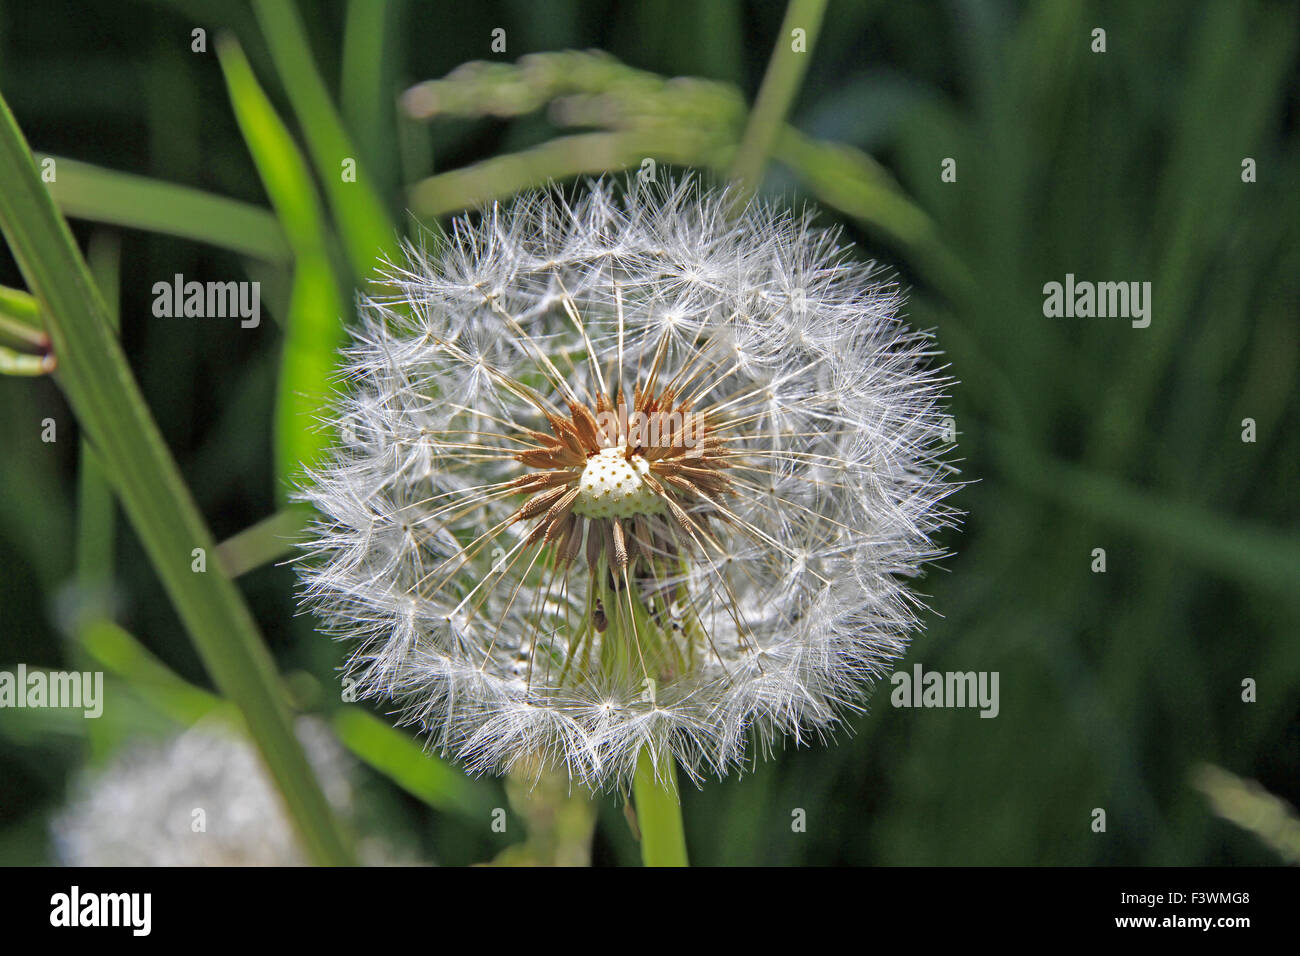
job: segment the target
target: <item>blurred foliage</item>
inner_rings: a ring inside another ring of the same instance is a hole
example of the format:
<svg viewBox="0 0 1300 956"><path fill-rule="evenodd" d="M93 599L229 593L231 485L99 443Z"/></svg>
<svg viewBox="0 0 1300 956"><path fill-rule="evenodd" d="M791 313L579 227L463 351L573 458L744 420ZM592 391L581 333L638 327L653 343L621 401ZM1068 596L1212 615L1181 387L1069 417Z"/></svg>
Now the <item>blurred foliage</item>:
<svg viewBox="0 0 1300 956"><path fill-rule="evenodd" d="M1040 2L989 0L897 4L833 0L784 123L776 122L763 193L795 203L810 199L868 255L896 266L910 290L909 321L935 330L957 384L952 393L969 519L946 543L955 553L921 583L933 611L905 666L1000 672L1001 712L892 709L887 685L830 746L779 753L745 776L684 793L688 842L694 863L1164 864L1277 862L1266 844L1222 820L1190 780L1227 801L1259 795L1203 763L1255 780L1286 804L1300 804L1300 566L1296 366L1300 356L1300 20L1294 3ZM52 196L73 222L146 400L202 511L240 585L301 708L329 711L337 734L365 762L373 825L440 862L635 862L638 853L618 798L587 805L548 780L530 797L517 781L466 781L372 711L333 700L342 651L294 613L292 568L274 564L298 520L278 509L291 463L314 454L322 435L277 434L277 413L322 391L354 288L402 233L539 182L619 169L701 167L719 181L732 166L785 14L781 4L712 2L299 3L169 0L47 3L0 2L0 85L34 149L58 158ZM135 534L116 524L102 477L53 381L0 375L0 666L104 669L113 703L98 722L52 710L0 710L0 863L48 860L46 821L73 773L139 734L163 734L222 707ZM272 321L258 327L151 315L151 287L179 272L194 280L256 279ZM1092 281L1151 281L1155 300L1149 329L1118 319L1045 319L1041 287L1068 274ZM31 299L0 289L0 364L42 353ZM341 179L339 155L356 160L357 183ZM23 285L6 253L0 284ZM58 442L41 442L46 417L59 422ZM1091 831L1093 808L1107 810L1107 832ZM1097 547L1107 550L1106 574L1089 570ZM493 830L493 808L509 808L505 833ZM1106 29L1107 52L1091 52L1094 28ZM1256 160L1258 182L1241 181L1244 158ZM1242 702L1243 679L1257 681L1258 701ZM192 29L206 29L206 51L192 52ZM490 49L494 28L505 29L505 53ZM1256 441L1242 442L1243 418L1255 420ZM956 160L956 182L940 178L945 158Z"/></svg>

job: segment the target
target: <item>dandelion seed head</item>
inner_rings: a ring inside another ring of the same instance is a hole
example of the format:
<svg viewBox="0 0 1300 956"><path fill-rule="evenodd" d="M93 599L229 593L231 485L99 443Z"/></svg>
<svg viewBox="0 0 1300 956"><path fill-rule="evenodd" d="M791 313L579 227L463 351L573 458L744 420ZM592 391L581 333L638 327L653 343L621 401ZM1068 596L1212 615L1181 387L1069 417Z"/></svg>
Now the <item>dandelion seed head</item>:
<svg viewBox="0 0 1300 956"><path fill-rule="evenodd" d="M660 514L664 511L664 504L645 480L650 471L650 465L642 455L633 454L629 457L626 442L616 446L606 447L587 459L578 483L578 492L573 505L573 513L591 519L607 518L624 519Z"/></svg>
<svg viewBox="0 0 1300 956"><path fill-rule="evenodd" d="M733 217L731 196L687 180L658 187L588 183L577 195L543 190L456 220L442 249L412 248L389 272L390 294L370 300L344 361L344 384L329 421L340 439L332 457L308 476L301 493L321 514L303 565L303 599L352 650L347 669L364 695L398 701L403 717L475 772L553 763L589 787L626 785L642 747L658 762L672 757L696 777L737 768L751 743L766 751L785 735L800 743L823 738L905 650L920 608L907 583L941 553L933 538L957 516L945 500L956 485L942 439L946 380L934 367L934 342L899 319L902 297L893 281L803 216L755 202Z"/></svg>
<svg viewBox="0 0 1300 956"><path fill-rule="evenodd" d="M279 866L307 864L278 794L252 745L225 726L203 723L172 738L129 746L103 767L85 771L76 782L69 802L50 824L56 851L63 864L72 866ZM346 816L354 812L353 766L326 726L313 718L301 718L296 725L297 735L334 811ZM389 846L373 840L361 848L364 861L376 865L397 861Z"/></svg>

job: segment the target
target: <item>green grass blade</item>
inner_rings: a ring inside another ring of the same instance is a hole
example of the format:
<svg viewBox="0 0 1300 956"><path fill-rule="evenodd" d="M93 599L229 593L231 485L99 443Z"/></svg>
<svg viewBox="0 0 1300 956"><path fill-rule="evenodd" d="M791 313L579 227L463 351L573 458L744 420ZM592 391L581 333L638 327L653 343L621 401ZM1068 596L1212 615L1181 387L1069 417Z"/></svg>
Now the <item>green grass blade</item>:
<svg viewBox="0 0 1300 956"><path fill-rule="evenodd" d="M279 380L275 425L277 473L286 481L299 474L303 465L316 463L330 443L330 437L319 428L319 420L328 396L338 348L342 343L343 331L342 316L344 307L336 292L328 264L319 257L299 259L291 292Z"/></svg>
<svg viewBox="0 0 1300 956"><path fill-rule="evenodd" d="M483 819L490 805L483 787L427 752L406 734L358 707L344 707L335 712L332 725L339 738L355 755L417 798L442 811L456 812L477 820Z"/></svg>
<svg viewBox="0 0 1300 956"><path fill-rule="evenodd" d="M378 176L377 191L384 195L395 186L398 164L391 159L398 152L395 108L393 88L397 66L391 63L396 27L403 13L400 2L375 3L370 0L349 0L345 19L342 55L340 105L346 127L369 161L370 174Z"/></svg>
<svg viewBox="0 0 1300 956"><path fill-rule="evenodd" d="M280 510L223 541L218 548L218 555L227 573L236 578L256 568L293 553L297 543L301 541L309 515L302 507L292 506Z"/></svg>
<svg viewBox="0 0 1300 956"><path fill-rule="evenodd" d="M678 788L676 781L676 767L671 758L667 758L667 764L657 771L649 751L643 748L638 758L633 786L643 862L646 867L685 867L688 862Z"/></svg>
<svg viewBox="0 0 1300 956"><path fill-rule="evenodd" d="M1249 832L1275 852L1289 865L1300 865L1300 820L1291 806L1252 780L1243 779L1220 767L1210 764L1201 764L1193 769L1190 775L1193 785L1205 795L1216 814Z"/></svg>
<svg viewBox="0 0 1300 956"><path fill-rule="evenodd" d="M354 858L295 735L281 680L247 607L231 580L212 562L202 574L192 570L193 548L212 554L215 544L143 399L112 330L105 305L67 227L40 179L31 153L5 100L0 99L0 225L29 288L39 300L60 366L56 378L109 475L123 507L211 676L224 695L238 706L310 857L320 863L347 864Z"/></svg>
<svg viewBox="0 0 1300 956"><path fill-rule="evenodd" d="M306 138L309 150L338 224L353 269L359 281L371 277L379 257L397 254L397 231L387 213L373 179L369 175L345 129L316 66L299 14L292 0L255 0L254 8L294 112ZM354 182L343 179L344 162L353 162Z"/></svg>
<svg viewBox="0 0 1300 956"><path fill-rule="evenodd" d="M283 232L273 215L265 209L191 188L116 171L65 158L55 158L55 180L48 184L50 193L66 216L139 229L198 241L270 262L286 262L291 254Z"/></svg>
<svg viewBox="0 0 1300 956"><path fill-rule="evenodd" d="M802 82L825 11L826 0L791 0L784 19L755 103L733 161L730 178L739 184L742 198L752 194L758 187L768 158L775 144L790 108ZM804 31L804 50L794 49L794 33L796 29Z"/></svg>
<svg viewBox="0 0 1300 956"><path fill-rule="evenodd" d="M316 418L328 393L337 349L343 340L343 284L333 270L325 242L326 224L305 160L256 79L242 51L232 38L221 38L218 53L235 115L268 195L282 223L295 256L295 272L286 322L276 410L276 472L285 480L296 474L302 464L316 461L329 440L316 428Z"/></svg>
<svg viewBox="0 0 1300 956"><path fill-rule="evenodd" d="M96 664L123 680L161 713L187 727L217 710L230 706L219 697L191 684L179 677L128 632L111 621L101 619L87 624L79 634L79 642Z"/></svg>
<svg viewBox="0 0 1300 956"><path fill-rule="evenodd" d="M77 580L84 593L83 598L101 602L96 610L108 611L108 591L112 584L116 517L112 488L92 444L84 436L79 444L79 460L77 514ZM91 240L88 252L88 263L106 307L108 320L115 333L120 329L119 305L120 247L117 237L98 234Z"/></svg>
<svg viewBox="0 0 1300 956"><path fill-rule="evenodd" d="M13 343L42 349L48 347L49 342L47 334L43 331L43 321L40 315L39 304L34 297L23 291L0 286L0 336L8 337Z"/></svg>
<svg viewBox="0 0 1300 956"><path fill-rule="evenodd" d="M955 302L965 302L976 286L966 267L946 249L931 218L908 197L887 171L866 154L850 146L811 139L791 127L785 126L774 146L774 156L793 170L820 201L857 219L871 231L882 234L902 246L917 267Z"/></svg>
<svg viewBox="0 0 1300 956"><path fill-rule="evenodd" d="M51 373L55 367L53 359L47 355L38 355L23 353L0 345L0 374L22 377L35 377Z"/></svg>
<svg viewBox="0 0 1300 956"><path fill-rule="evenodd" d="M0 374L24 377L34 377L52 373L58 364L50 350L49 336L44 330L39 304L34 297L23 291L0 286ZM30 350L35 350L38 354L32 354Z"/></svg>
<svg viewBox="0 0 1300 956"><path fill-rule="evenodd" d="M1284 600L1296 600L1296 569L1300 567L1300 545L1295 536L1210 511L1194 501L1170 501L1168 496L1132 486L1120 479L1047 456L1003 438L1000 448L1008 477L1074 511L1123 529L1170 554L1171 558L1198 566L1252 591L1269 592Z"/></svg>

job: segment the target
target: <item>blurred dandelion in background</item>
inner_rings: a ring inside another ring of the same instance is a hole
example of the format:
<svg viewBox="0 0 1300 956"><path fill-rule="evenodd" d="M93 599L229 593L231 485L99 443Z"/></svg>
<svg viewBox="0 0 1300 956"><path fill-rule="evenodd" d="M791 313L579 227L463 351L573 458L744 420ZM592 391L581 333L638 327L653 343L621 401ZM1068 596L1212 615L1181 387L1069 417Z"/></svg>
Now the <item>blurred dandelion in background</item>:
<svg viewBox="0 0 1300 956"><path fill-rule="evenodd" d="M856 261L836 233L814 227L812 212L795 214L687 180L665 185L587 183L576 192L536 191L457 222L437 253L414 247L389 272L390 294L372 299L344 361L345 388L328 422L340 439L331 459L312 473L302 493L321 513L304 564L304 599L335 634L356 644L348 668L363 696L395 699L437 746L478 772L556 765L585 787L625 789L645 759L662 775L677 761L694 779L739 767L752 740L765 752L786 735L800 744L822 738L904 651L920 605L907 582L939 554L932 536L953 521L954 468L942 460L945 379L931 337L901 321L902 294L877 265Z"/></svg>
<svg viewBox="0 0 1300 956"><path fill-rule="evenodd" d="M308 864L275 787L268 777L254 747L234 731L211 720L164 741L136 743L119 753L107 766L83 772L66 807L52 820L51 829L58 859L68 866L283 866ZM345 818L354 815L353 763L323 723L313 718L299 718L295 729L333 809ZM359 850L363 861L371 865L393 864L400 860L379 838L369 838Z"/></svg>

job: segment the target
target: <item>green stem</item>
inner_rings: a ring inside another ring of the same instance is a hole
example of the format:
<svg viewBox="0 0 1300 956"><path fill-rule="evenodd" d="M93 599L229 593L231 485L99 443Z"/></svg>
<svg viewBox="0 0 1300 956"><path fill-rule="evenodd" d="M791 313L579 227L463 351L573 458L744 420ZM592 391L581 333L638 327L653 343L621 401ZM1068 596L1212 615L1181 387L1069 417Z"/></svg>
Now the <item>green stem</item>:
<svg viewBox="0 0 1300 956"><path fill-rule="evenodd" d="M643 748L639 756L633 785L638 827L640 831L643 863L647 866L656 867L689 866L678 789L676 783L676 768L669 756L667 765L658 776L649 750Z"/></svg>
<svg viewBox="0 0 1300 956"><path fill-rule="evenodd" d="M226 539L219 544L216 553L227 573L234 579L250 571L293 553L297 542L301 540L310 515L302 507L294 505L282 509Z"/></svg>
<svg viewBox="0 0 1300 956"><path fill-rule="evenodd" d="M766 162L774 147L788 112L799 89L824 15L826 0L791 0L755 103L733 161L731 176L740 189L738 199L743 201L757 190ZM803 29L802 47L796 51L793 34L794 29Z"/></svg>
<svg viewBox="0 0 1300 956"><path fill-rule="evenodd" d="M638 756L633 782L637 827L639 831L643 861L646 866L688 866L688 862L674 759L670 754L662 757L658 771L650 748L643 746ZM645 676L645 690L653 700L654 686L647 670L645 659L652 629L645 613L638 614L639 600L620 600L614 590L607 586L609 575L606 560L602 555L596 570L596 579L600 584L600 597L607 619L607 628L601 644L601 664L608 674L621 674L626 680L635 680L634 674Z"/></svg>

